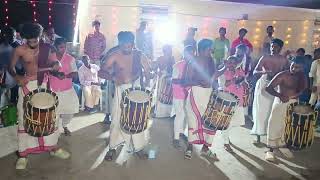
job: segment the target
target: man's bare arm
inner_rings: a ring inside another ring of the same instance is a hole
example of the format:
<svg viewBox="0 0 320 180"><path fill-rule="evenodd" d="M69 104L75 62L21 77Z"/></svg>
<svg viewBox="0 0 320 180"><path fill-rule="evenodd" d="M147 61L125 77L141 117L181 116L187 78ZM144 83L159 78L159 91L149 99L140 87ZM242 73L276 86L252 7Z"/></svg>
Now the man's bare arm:
<svg viewBox="0 0 320 180"><path fill-rule="evenodd" d="M99 69L98 75L100 78L105 79L112 80L113 76L112 74L114 62L115 62L115 54L107 56L105 61L104 62L101 66L100 71Z"/></svg>
<svg viewBox="0 0 320 180"><path fill-rule="evenodd" d="M152 71L150 63L150 59L146 58L148 57L143 54L141 54L141 64L144 70L144 74L146 78L147 79L151 79L151 73Z"/></svg>
<svg viewBox="0 0 320 180"><path fill-rule="evenodd" d="M268 73L268 72L263 69L265 58L263 55L259 60L258 63L255 68L253 72L254 75L260 75Z"/></svg>
<svg viewBox="0 0 320 180"><path fill-rule="evenodd" d="M20 48L19 47L15 49L13 53L13 55L10 62L9 69L9 73L15 78L17 76L16 72L15 67L20 57L19 50L20 52Z"/></svg>
<svg viewBox="0 0 320 180"><path fill-rule="evenodd" d="M270 94L272 95L280 98L281 96L281 94L276 91L275 90L276 87L281 84L283 77L282 79L283 73L284 72L281 72L277 74L271 81L268 85L265 90Z"/></svg>

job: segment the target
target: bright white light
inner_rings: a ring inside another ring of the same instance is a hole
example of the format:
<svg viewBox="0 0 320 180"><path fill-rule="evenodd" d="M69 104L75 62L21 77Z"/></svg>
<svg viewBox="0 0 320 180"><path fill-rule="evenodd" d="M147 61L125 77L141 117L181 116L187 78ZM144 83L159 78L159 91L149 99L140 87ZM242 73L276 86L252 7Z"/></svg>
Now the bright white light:
<svg viewBox="0 0 320 180"><path fill-rule="evenodd" d="M164 22L157 24L156 23L155 30L155 39L161 43L164 44L174 44L176 41L176 25L172 22L168 21L170 22Z"/></svg>
<svg viewBox="0 0 320 180"><path fill-rule="evenodd" d="M83 16L84 16L86 8L88 5L89 0L79 0L78 3L77 15L76 19L76 23L74 29L73 45L76 45L78 41L79 30L80 22L80 18L81 20Z"/></svg>

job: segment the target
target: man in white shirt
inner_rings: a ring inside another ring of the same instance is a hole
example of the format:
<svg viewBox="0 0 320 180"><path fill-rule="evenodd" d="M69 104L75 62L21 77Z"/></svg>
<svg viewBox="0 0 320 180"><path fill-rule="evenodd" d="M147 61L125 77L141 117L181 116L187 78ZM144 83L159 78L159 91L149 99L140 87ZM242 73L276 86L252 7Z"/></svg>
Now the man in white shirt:
<svg viewBox="0 0 320 180"><path fill-rule="evenodd" d="M80 83L82 86L84 97L86 109L89 113L93 113L97 112L96 106L98 105L101 95L101 82L99 77L98 79L98 71L100 70L99 66L90 63L90 59L89 56L85 55L82 58L83 65L79 68L78 72Z"/></svg>
<svg viewBox="0 0 320 180"><path fill-rule="evenodd" d="M318 99L319 102L320 86L320 48L316 49L315 48L314 55L314 60L312 63L309 75L310 79L310 85L312 93L310 99L309 103L312 105L314 105Z"/></svg>

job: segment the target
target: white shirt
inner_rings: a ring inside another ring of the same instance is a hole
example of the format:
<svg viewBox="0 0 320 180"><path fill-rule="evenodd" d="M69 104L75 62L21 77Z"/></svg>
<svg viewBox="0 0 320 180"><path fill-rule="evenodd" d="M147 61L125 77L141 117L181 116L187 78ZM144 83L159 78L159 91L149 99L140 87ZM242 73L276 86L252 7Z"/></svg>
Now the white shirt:
<svg viewBox="0 0 320 180"><path fill-rule="evenodd" d="M313 79L313 86L320 86L320 59L316 60L315 59L312 63L311 68L309 73L309 77L312 77Z"/></svg>

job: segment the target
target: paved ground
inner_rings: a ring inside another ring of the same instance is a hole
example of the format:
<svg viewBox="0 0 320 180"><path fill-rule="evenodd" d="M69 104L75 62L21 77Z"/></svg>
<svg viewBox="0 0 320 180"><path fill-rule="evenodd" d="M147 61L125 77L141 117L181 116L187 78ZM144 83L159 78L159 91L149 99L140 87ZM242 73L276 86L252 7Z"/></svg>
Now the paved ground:
<svg viewBox="0 0 320 180"><path fill-rule="evenodd" d="M212 162L199 156L195 155L192 160L185 160L182 151L175 150L171 145L173 123L172 119L155 119L153 123L151 135L151 144L149 148L158 150L156 159L143 161L131 156L126 164L120 166L113 162L102 161L102 158L105 153L106 141L103 137L108 136L108 128L100 122L74 132L71 137L61 136L59 144L72 152L72 157L68 160L62 160L51 157L47 154L37 155L32 155L29 159L28 170L22 171L16 171L14 167L16 158L14 153L0 159L1 180L92 180L181 180L194 180L198 179L205 180L209 179L224 180L222 179L249 180L259 179L263 180L272 179L278 180L282 179L286 180L305 179L319 179L320 175L320 139L316 138L315 143L311 148L302 151L294 152L295 159L287 159L281 156L276 164L274 164L264 161L264 157L265 147L257 147L252 144L254 137L249 135L249 130L245 127L237 126L231 129L231 139L235 153L230 154L223 150L222 138L218 134L214 142L214 149L219 157L220 161L216 162ZM93 115L78 117L73 120L71 129L76 130L80 123L81 118L81 124L87 121L91 123L101 120L104 115L98 114ZM94 170L90 168L97 166Z"/></svg>

